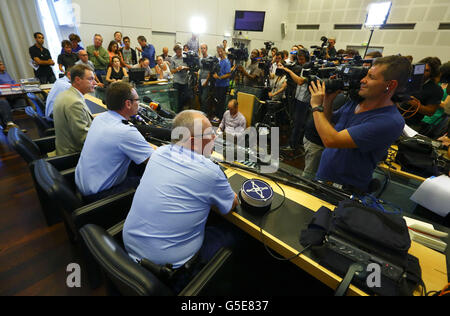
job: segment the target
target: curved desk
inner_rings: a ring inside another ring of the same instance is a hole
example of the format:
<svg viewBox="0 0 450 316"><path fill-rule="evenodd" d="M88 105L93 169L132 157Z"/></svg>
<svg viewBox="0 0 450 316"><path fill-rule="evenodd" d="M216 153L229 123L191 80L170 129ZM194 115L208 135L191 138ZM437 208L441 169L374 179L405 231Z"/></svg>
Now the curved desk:
<svg viewBox="0 0 450 316"><path fill-rule="evenodd" d="M299 241L300 231L304 229L316 211L323 206L334 210L335 206L316 197L295 188L280 184L284 191L287 199L298 204L303 207L286 206L268 216L262 234L260 224L260 218L248 214L239 207L236 211L226 216L228 220L255 238L262 242L285 258L291 258L300 252L303 248ZM441 289L448 283L447 260L445 255L414 242L413 241L409 253L415 256L419 259L422 270L422 276L428 291ZM342 278L317 263L308 251L290 261L331 288L336 289ZM242 170L227 168L226 174L235 192L239 190L244 178L259 178L269 183L277 194L282 195L282 191L274 182ZM351 284L347 295L366 295L368 294ZM277 206L279 202L273 201L273 207Z"/></svg>

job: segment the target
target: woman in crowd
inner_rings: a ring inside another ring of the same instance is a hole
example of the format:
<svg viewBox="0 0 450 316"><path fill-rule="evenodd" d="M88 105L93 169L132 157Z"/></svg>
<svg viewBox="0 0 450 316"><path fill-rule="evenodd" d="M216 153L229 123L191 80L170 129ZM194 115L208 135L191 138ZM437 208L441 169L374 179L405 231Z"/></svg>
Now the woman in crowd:
<svg viewBox="0 0 450 316"><path fill-rule="evenodd" d="M109 83L117 82L118 81L122 81L124 77L128 77L128 73L127 72L126 67L122 67L120 58L117 56L113 56L112 59L112 66L108 67L108 69L106 77L106 81Z"/></svg>
<svg viewBox="0 0 450 316"><path fill-rule="evenodd" d="M159 56L157 58L157 64L155 68L158 76L158 79L167 79L167 80L171 77L171 73L170 69L169 64L168 62L164 61L163 57Z"/></svg>

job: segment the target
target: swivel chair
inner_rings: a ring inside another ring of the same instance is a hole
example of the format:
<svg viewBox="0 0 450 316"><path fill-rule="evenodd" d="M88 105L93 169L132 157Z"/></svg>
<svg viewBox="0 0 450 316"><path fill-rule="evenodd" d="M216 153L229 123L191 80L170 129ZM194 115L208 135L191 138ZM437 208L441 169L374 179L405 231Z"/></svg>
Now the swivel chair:
<svg viewBox="0 0 450 316"><path fill-rule="evenodd" d="M100 266L106 280L108 295L138 296L171 296L175 295L184 296L193 296L202 294L202 291L212 282L214 277L228 261L232 253L231 250L224 248L220 249L210 261L191 281L180 293L176 293L151 272L132 260L123 247L118 241L122 235L123 221L107 231L95 225L89 224L85 226L79 231L85 243L87 248L95 260ZM214 295L214 293L208 293L208 295Z"/></svg>
<svg viewBox="0 0 450 316"><path fill-rule="evenodd" d="M55 150L55 136L32 140L20 130L17 128L12 128L8 133L8 140L9 144L25 161L28 165L31 175L33 179L38 196L45 219L48 226L51 226L61 221L60 217L56 210L56 208L36 184L33 161L40 159L44 159L55 167L61 174L69 179L70 182L73 177L74 171L79 159L80 155L79 153L66 155L55 157L48 157L48 153Z"/></svg>
<svg viewBox="0 0 450 316"><path fill-rule="evenodd" d="M54 124L45 117L41 116L31 107L26 107L25 111L28 116L32 117L38 129L39 137L45 137L54 136L55 134Z"/></svg>
<svg viewBox="0 0 450 316"><path fill-rule="evenodd" d="M80 228L87 224L91 223L106 228L110 227L120 221L125 219L129 211L135 193L135 189L131 189L122 193L116 194L90 204L86 204L77 190L75 183L69 183L51 164L42 159L33 162L35 177L38 187L55 206L60 215L63 219L69 239L73 243L79 246L83 252L85 261L87 265L87 272L89 281L92 288L96 288L99 285L98 272L97 268L83 247L79 233Z"/></svg>

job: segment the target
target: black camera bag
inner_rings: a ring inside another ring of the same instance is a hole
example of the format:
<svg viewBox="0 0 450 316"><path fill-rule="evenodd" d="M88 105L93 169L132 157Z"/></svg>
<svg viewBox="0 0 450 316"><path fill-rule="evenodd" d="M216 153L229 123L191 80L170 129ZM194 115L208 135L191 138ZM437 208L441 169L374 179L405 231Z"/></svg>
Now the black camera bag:
<svg viewBox="0 0 450 316"><path fill-rule="evenodd" d="M431 145L425 144L414 138L410 138L400 142L398 145L398 152L396 156L396 162L402 166L402 171L412 173L426 178L439 175L437 160L437 156Z"/></svg>
<svg viewBox="0 0 450 316"><path fill-rule="evenodd" d="M417 286L422 283L421 276L421 270L418 259L408 253L411 243L406 223L400 215L385 213L379 210L364 206L354 201L346 200L341 202L334 212L324 207L317 211L307 229L301 232L300 242L305 247L312 246L313 255L317 257L318 262L343 278L349 270L353 264L357 263L363 267L363 271L354 277L352 283L367 293L390 296L405 296L412 295ZM366 270L371 263L379 264L381 270L380 287L368 287L367 277L370 272ZM346 248L343 252L332 246L331 240L338 238L363 253L364 257L348 255ZM400 273L397 277L392 277L388 269L395 266ZM346 284L345 291L350 284Z"/></svg>

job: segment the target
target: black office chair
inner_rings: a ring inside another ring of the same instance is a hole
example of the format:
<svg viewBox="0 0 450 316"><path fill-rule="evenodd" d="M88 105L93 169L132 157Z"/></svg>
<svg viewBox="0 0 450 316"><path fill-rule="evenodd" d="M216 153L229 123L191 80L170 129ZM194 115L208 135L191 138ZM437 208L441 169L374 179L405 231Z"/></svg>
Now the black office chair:
<svg viewBox="0 0 450 316"><path fill-rule="evenodd" d="M41 190L47 195L50 200L54 201L56 206L66 225L68 235L72 242L77 242L79 239L78 233L80 228L88 223L92 223L107 228L126 218L136 189L131 189L119 194L115 194L93 203L89 204L85 203L81 195L76 188L75 182L69 182L67 177L64 177L55 167L45 160L41 159L33 162L36 181Z"/></svg>
<svg viewBox="0 0 450 316"><path fill-rule="evenodd" d="M45 137L54 136L55 134L54 124L45 117L41 116L31 107L26 107L25 111L28 116L32 117L38 129L39 137Z"/></svg>
<svg viewBox="0 0 450 316"><path fill-rule="evenodd" d="M79 233L80 228L87 224L95 224L105 228L111 227L118 222L125 219L131 207L132 201L134 196L135 190L131 189L122 193L116 194L98 201L90 204L86 204L77 190L74 182L70 183L51 164L41 159L33 162L36 182L39 188L53 204L63 219L69 239L73 243L79 246L83 252L85 261L87 266L87 273L90 285L93 288L99 287L100 283L97 266L93 262L88 254L83 247Z"/></svg>
<svg viewBox="0 0 450 316"><path fill-rule="evenodd" d="M117 239L121 239L122 234L123 222L106 231L95 225L90 224L85 226L80 230L80 234L94 259L100 266L106 280L108 295L138 296L170 296L174 295L185 296L193 296L201 294L214 277L227 262L232 254L231 250L223 248L217 252L211 260L193 279L180 293L176 293L152 273L131 259ZM214 293L208 293L208 295L214 295Z"/></svg>
<svg viewBox="0 0 450 316"><path fill-rule="evenodd" d="M34 181L35 187L47 225L51 226L62 221L61 220L56 207L48 198L46 194L37 185L34 173L34 165L32 162L40 159L44 159L55 167L65 177L67 177L68 181L73 181L75 168L78 162L80 155L79 153L53 157L48 157L47 154L55 150L55 136L35 140L31 140L30 138L17 128L12 128L8 134L8 141L10 145L27 163L29 167L31 175Z"/></svg>
<svg viewBox="0 0 450 316"><path fill-rule="evenodd" d="M19 129L17 128L11 128L8 133L8 142L13 149L29 164L33 161L42 158L46 158L47 154L55 150L55 138L54 136L42 138L40 139L32 140Z"/></svg>

